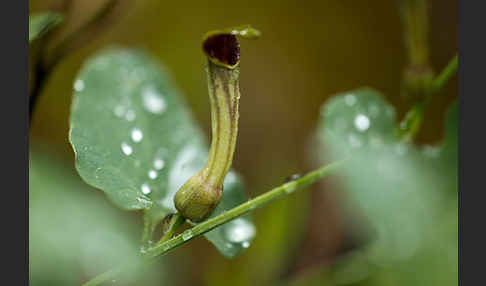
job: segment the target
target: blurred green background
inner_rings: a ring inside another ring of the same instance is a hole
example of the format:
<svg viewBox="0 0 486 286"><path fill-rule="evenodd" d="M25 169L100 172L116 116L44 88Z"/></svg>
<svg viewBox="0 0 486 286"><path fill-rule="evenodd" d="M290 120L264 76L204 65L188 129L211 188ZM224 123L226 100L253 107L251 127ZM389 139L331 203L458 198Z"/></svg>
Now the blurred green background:
<svg viewBox="0 0 486 286"><path fill-rule="evenodd" d="M31 149L48 151L47 162L60 161L65 172L76 175L73 165L73 153L68 141L69 117L73 80L84 60L104 46L117 45L145 48L168 67L203 129L209 136L210 118L203 54L200 47L202 35L207 31L243 24L251 24L263 33L258 41L242 41L240 124L234 166L243 176L251 198L282 183L289 174L306 172L317 166L312 149L312 139L317 123L320 105L335 93L363 86L371 86L381 91L396 108L400 119L412 104L400 96L400 83L406 59L397 1L385 0L365 1L349 0L295 1L167 1L141 0L124 2L101 34L73 51L59 63L40 98L31 123L30 136ZM145 285L228 285L271 285L318 271L354 245L349 225L340 216L333 182L331 178L313 186L311 191L301 192L254 212L258 233L253 245L235 260L226 260L206 240L198 239L175 251L173 255L184 269L183 274L165 284L152 277ZM457 52L457 0L432 0L430 4L430 37L431 64L438 73ZM445 110L457 93L457 79L453 79L442 94L434 99L427 112L417 142L434 143L442 138ZM81 25L107 1L100 0L77 0L72 2L62 27L52 40L58 41ZM137 213L126 214L107 203L106 208L128 221L135 229L140 228L141 218ZM30 13L57 8L62 1L36 1L30 0ZM105 200L102 192L94 190L85 185L81 189L99 202Z"/></svg>

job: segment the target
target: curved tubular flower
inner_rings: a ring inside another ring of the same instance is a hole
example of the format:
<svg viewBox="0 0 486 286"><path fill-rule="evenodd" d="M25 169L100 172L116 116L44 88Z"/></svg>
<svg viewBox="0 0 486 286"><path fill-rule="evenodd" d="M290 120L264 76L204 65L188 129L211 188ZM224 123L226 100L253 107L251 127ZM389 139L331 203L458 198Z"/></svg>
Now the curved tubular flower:
<svg viewBox="0 0 486 286"><path fill-rule="evenodd" d="M209 217L221 199L223 190L223 181L231 166L236 143L238 128L240 91L239 90L239 76L240 48L237 36L248 38L258 37L260 33L249 26L242 26L225 30L209 32L204 36L202 48L207 57L206 72L207 72L208 88L211 110L212 137L208 161L203 169L192 177L179 189L174 198L174 202L177 209L184 217L194 222L199 222Z"/></svg>

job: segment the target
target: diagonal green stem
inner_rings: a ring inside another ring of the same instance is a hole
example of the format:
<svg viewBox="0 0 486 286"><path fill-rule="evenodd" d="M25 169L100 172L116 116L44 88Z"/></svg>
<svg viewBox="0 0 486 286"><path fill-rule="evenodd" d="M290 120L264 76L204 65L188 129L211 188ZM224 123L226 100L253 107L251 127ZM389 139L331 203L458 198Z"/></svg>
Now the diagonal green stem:
<svg viewBox="0 0 486 286"><path fill-rule="evenodd" d="M210 231L219 226L275 200L282 198L298 190L300 190L337 171L345 165L345 160L341 160L322 167L307 174L296 180L287 183L271 190L255 198L244 203L213 218L207 220L166 241L161 241L155 246L147 251L145 255L150 261L159 256L163 255L172 250L201 235ZM93 286L100 285L104 282L114 278L125 270L130 265L128 264L99 275L82 285L85 286Z"/></svg>
<svg viewBox="0 0 486 286"><path fill-rule="evenodd" d="M162 243L170 239L174 235L178 228L182 226L186 221L186 219L179 213L174 214L174 215L169 223L169 227L168 228L160 239L158 244Z"/></svg>
<svg viewBox="0 0 486 286"><path fill-rule="evenodd" d="M456 54L449 62L445 68L443 70L434 80L432 85L433 85L432 93L436 93L442 89L445 85L451 78L456 72L458 69L458 54Z"/></svg>
<svg viewBox="0 0 486 286"><path fill-rule="evenodd" d="M409 111L400 125L400 136L404 142L410 142L415 136L418 132L420 128L423 118L424 112L431 99L431 95L439 92L452 77L457 71L458 67L458 55L456 54L449 62L439 75L434 79L432 83L432 87L430 93L424 100L419 102Z"/></svg>
<svg viewBox="0 0 486 286"><path fill-rule="evenodd" d="M245 214L270 202L283 197L297 190L302 189L312 184L322 178L332 173L343 165L344 161L338 161L311 172L299 179L285 184L279 187L273 189L261 195L215 217L207 220L189 229L169 240L155 246L147 251L147 255L151 257L156 257L162 255L175 248L182 245L188 241L201 235L229 221Z"/></svg>

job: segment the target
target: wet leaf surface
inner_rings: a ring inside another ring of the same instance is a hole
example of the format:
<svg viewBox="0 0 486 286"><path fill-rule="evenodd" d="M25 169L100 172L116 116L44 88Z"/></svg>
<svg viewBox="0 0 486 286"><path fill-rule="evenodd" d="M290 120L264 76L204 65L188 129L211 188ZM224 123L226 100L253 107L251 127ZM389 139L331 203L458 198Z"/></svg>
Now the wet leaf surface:
<svg viewBox="0 0 486 286"><path fill-rule="evenodd" d="M391 266L404 271L416 271L425 263L437 265L449 269L455 265L453 260L443 260L434 250L434 244L448 244L456 238L452 236L438 236L437 226L445 223L458 207L453 203L457 198L457 119L457 105L454 104L448 114L446 124L444 140L436 146L418 146L403 143L398 137L397 126L394 109L378 91L368 88L363 88L337 95L323 105L318 130L318 137L321 144L321 159L328 159L350 158L349 167L340 173L340 182L352 202L348 208L357 209L369 220L368 231L372 238L366 246L366 260L373 266L366 269L384 269ZM364 279L369 276L359 272L359 278ZM407 281L417 286L419 282L411 279ZM438 272L440 267L429 270ZM433 285L423 282L419 285ZM425 277L425 273L416 277ZM441 277L437 272L435 278ZM453 280L453 275L447 275ZM449 230L454 232L454 227Z"/></svg>
<svg viewBox="0 0 486 286"><path fill-rule="evenodd" d="M179 92L174 86L167 71L153 59L143 52L119 49L110 49L100 53L86 62L74 83L74 97L72 105L70 139L76 155L76 168L83 179L89 184L102 190L119 207L126 210L144 210L153 228L168 214L176 212L173 201L174 195L190 176L198 172L204 165L208 157L208 147L201 132L195 123ZM239 253L250 240L240 241L237 245L228 239L228 233L242 231L230 222L206 235L225 256L232 257ZM222 201L218 206L217 211L228 209L246 200L244 191L234 173L230 172L225 182L225 188ZM253 226L249 220L242 219L248 224Z"/></svg>

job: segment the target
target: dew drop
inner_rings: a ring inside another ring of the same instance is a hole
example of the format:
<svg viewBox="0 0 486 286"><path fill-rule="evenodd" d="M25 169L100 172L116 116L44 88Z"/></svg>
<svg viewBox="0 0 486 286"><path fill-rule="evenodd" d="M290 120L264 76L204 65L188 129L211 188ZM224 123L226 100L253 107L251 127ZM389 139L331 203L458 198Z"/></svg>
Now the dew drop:
<svg viewBox="0 0 486 286"><path fill-rule="evenodd" d="M246 241L245 240L242 244L243 249L244 248L248 248L250 246L250 242Z"/></svg>
<svg viewBox="0 0 486 286"><path fill-rule="evenodd" d="M163 244L162 245L162 251L165 251L169 249L171 247L169 245Z"/></svg>
<svg viewBox="0 0 486 286"><path fill-rule="evenodd" d="M227 243L225 244L226 248L233 248L233 244L229 243Z"/></svg>
<svg viewBox="0 0 486 286"><path fill-rule="evenodd" d="M152 201L145 199L147 198L141 197L137 197L136 200L145 207L148 208L152 206Z"/></svg>
<svg viewBox="0 0 486 286"><path fill-rule="evenodd" d="M125 115L125 119L130 122L135 120L136 116L135 112L132 110L130 109L126 111Z"/></svg>
<svg viewBox="0 0 486 286"><path fill-rule="evenodd" d="M158 176L157 172L154 170L150 170L148 173L149 178L152 179L156 179Z"/></svg>
<svg viewBox="0 0 486 286"><path fill-rule="evenodd" d="M122 150L124 154L128 156L132 154L133 152L133 151L132 147L125 142L124 141L121 145Z"/></svg>
<svg viewBox="0 0 486 286"><path fill-rule="evenodd" d="M147 111L148 111L155 114L159 114L165 111L167 105L164 99L160 93L152 86L149 86L144 88L142 92L142 96L143 104Z"/></svg>
<svg viewBox="0 0 486 286"><path fill-rule="evenodd" d="M183 232L182 237L184 241L186 241L192 238L193 235L191 230L187 230Z"/></svg>
<svg viewBox="0 0 486 286"><path fill-rule="evenodd" d="M235 35L239 35L244 36L248 33L248 30L241 30L241 31L234 29L236 30L232 30L231 34Z"/></svg>
<svg viewBox="0 0 486 286"><path fill-rule="evenodd" d="M165 163L163 159L158 158L154 160L154 168L158 170L160 170L164 167Z"/></svg>
<svg viewBox="0 0 486 286"><path fill-rule="evenodd" d="M302 176L299 174L293 174L291 175L287 177L286 176L285 183L287 183L293 181L294 181L300 178Z"/></svg>
<svg viewBox="0 0 486 286"><path fill-rule="evenodd" d="M142 131L138 128L134 128L131 133L131 137L134 142L140 142L142 140L143 136L143 135Z"/></svg>
<svg viewBox="0 0 486 286"><path fill-rule="evenodd" d="M285 192L285 193L289 194L295 191L296 187L295 183L290 185L285 186L284 190Z"/></svg>
<svg viewBox="0 0 486 286"><path fill-rule="evenodd" d="M148 195L146 194L150 194L151 190L148 184L147 183L143 183L145 184L142 184L141 189L143 194Z"/></svg>
<svg viewBox="0 0 486 286"><path fill-rule="evenodd" d="M74 89L76 92L80 92L84 89L85 85L83 81L84 80L78 79L77 79L74 84Z"/></svg>
<svg viewBox="0 0 486 286"><path fill-rule="evenodd" d="M357 100L354 94L349 94L347 95L346 95L344 99L346 104L350 106L353 106L356 102Z"/></svg>
<svg viewBox="0 0 486 286"><path fill-rule="evenodd" d="M355 119L354 122L355 127L360 131L366 131L370 126L370 122L369 118L365 115L362 114L358 114Z"/></svg>
<svg viewBox="0 0 486 286"><path fill-rule="evenodd" d="M114 113L117 117L122 118L125 112L125 109L123 105L117 105L114 109Z"/></svg>
<svg viewBox="0 0 486 286"><path fill-rule="evenodd" d="M247 241L251 239L255 236L256 231L254 226L252 224L245 220L241 218L237 218L231 222L231 225L227 228L226 233L227 239L232 242L237 243L241 243L245 241Z"/></svg>

